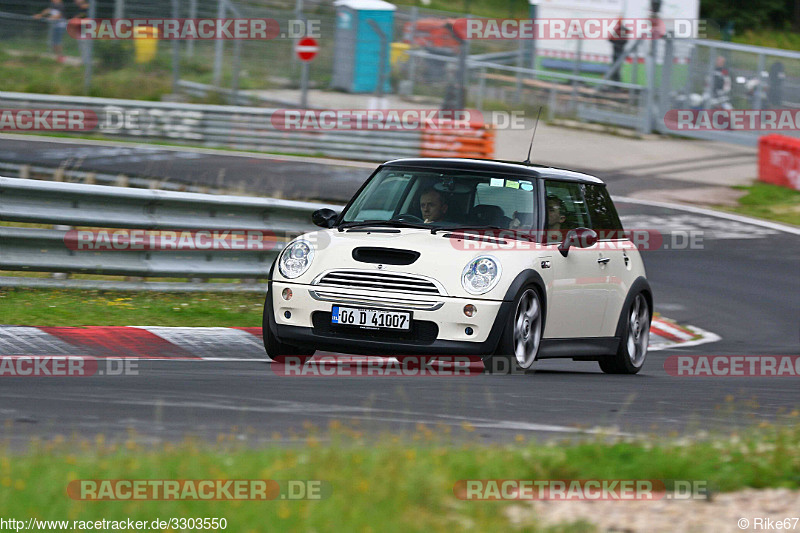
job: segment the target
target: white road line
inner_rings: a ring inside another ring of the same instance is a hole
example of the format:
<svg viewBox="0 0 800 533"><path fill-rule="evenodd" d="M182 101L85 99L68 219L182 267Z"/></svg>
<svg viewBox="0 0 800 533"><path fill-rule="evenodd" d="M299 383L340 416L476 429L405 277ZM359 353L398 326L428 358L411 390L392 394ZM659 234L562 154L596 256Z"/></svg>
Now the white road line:
<svg viewBox="0 0 800 533"><path fill-rule="evenodd" d="M756 226L767 228L795 235L800 236L800 228L795 227L736 214L722 212L710 209L665 202L638 199L622 196L613 196L614 200L618 202L658 207L688 212L735 221Z"/></svg>

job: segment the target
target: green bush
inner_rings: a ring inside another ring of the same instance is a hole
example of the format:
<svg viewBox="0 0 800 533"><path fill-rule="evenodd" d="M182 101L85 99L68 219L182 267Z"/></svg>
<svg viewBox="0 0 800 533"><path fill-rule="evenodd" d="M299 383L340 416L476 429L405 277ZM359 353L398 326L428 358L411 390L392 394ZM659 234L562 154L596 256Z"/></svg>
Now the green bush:
<svg viewBox="0 0 800 533"><path fill-rule="evenodd" d="M115 70L123 68L131 64L134 56L134 50L132 41L110 40L108 41L100 40L94 43L93 55L99 62L101 69L110 70Z"/></svg>

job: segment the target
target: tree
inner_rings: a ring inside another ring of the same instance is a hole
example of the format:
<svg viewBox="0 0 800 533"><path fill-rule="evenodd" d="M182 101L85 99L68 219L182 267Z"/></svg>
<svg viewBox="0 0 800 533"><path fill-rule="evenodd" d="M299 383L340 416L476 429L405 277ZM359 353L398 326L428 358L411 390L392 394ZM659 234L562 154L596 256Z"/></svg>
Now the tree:
<svg viewBox="0 0 800 533"><path fill-rule="evenodd" d="M751 29L770 28L785 29L789 20L798 25L800 14L800 0L760 0L756 5L750 0L701 0L701 18L715 20L721 26L730 20L734 23L736 31Z"/></svg>

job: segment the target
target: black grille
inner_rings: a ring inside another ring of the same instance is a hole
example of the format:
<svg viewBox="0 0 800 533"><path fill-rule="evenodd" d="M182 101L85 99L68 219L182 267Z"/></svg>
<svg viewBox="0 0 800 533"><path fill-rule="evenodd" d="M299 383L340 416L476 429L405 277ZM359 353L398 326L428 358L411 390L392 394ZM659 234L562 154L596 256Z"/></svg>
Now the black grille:
<svg viewBox="0 0 800 533"><path fill-rule="evenodd" d="M432 344L438 336L438 326L433 322L427 321L413 320L410 331L394 330L375 330L351 326L333 325L331 321L331 312L317 311L312 314L313 334L323 336L357 340L401 341L414 344L425 345Z"/></svg>

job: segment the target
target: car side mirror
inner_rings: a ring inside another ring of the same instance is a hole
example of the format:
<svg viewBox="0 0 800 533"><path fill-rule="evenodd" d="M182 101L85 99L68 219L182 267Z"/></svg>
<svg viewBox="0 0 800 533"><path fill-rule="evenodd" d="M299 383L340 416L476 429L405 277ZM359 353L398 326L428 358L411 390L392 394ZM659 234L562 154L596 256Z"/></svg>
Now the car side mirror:
<svg viewBox="0 0 800 533"><path fill-rule="evenodd" d="M312 222L317 226L325 228L332 228L335 222L338 217L338 213L332 210L327 208L323 208L316 211L312 213Z"/></svg>
<svg viewBox="0 0 800 533"><path fill-rule="evenodd" d="M569 230L561 243L558 247L558 249L562 256L567 257L570 247L574 246L578 248L588 248L595 245L598 241L598 235L594 230L582 227L575 229Z"/></svg>

